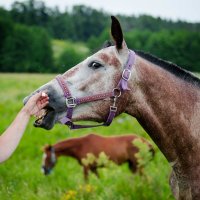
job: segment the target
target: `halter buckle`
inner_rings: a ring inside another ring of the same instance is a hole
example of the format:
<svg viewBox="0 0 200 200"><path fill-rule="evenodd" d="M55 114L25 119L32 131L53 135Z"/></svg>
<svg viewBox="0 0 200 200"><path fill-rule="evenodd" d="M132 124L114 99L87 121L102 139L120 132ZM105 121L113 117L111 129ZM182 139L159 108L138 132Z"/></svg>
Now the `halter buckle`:
<svg viewBox="0 0 200 200"><path fill-rule="evenodd" d="M115 112L117 111L117 107L115 106L110 106L110 111Z"/></svg>
<svg viewBox="0 0 200 200"><path fill-rule="evenodd" d="M66 104L68 108L72 108L76 106L77 105L76 102L76 98L72 97L68 97L67 99L66 97Z"/></svg>
<svg viewBox="0 0 200 200"><path fill-rule="evenodd" d="M128 81L130 79L131 75L131 71L128 69L124 69L122 75L122 79L125 79L123 80Z"/></svg>

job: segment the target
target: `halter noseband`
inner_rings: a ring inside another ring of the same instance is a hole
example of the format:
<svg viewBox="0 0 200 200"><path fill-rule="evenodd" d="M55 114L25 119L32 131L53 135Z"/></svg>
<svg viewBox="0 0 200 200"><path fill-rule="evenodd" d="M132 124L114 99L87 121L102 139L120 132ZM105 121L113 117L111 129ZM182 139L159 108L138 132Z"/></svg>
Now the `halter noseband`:
<svg viewBox="0 0 200 200"><path fill-rule="evenodd" d="M121 78L116 88L115 88L110 92L83 97L78 98L71 95L70 91L63 78L62 75L58 75L56 78L59 84L63 91L66 102L67 112L66 116L59 121L63 124L67 125L71 129L89 128L93 127L104 126L109 126L112 122L115 116L117 109L116 104L117 98L119 98L120 97L122 92L126 90L129 90L128 85L128 80L130 79L132 66L134 63L135 59L135 55L134 51L130 50L129 53L128 59L123 71ZM102 124L96 125L78 125L73 123L72 121L73 109L78 105L84 103L96 101L105 99L106 98L113 98L113 105L110 106L109 114L106 121Z"/></svg>

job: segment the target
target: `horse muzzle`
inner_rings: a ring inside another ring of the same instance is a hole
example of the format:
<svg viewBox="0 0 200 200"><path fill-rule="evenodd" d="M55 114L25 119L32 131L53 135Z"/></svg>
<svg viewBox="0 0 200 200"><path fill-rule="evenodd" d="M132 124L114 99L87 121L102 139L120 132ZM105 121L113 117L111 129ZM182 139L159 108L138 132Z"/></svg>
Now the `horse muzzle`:
<svg viewBox="0 0 200 200"><path fill-rule="evenodd" d="M34 123L34 126L37 127L43 128L47 130L48 130L52 129L56 121L56 113L54 109L48 106L44 108L44 114L39 116L40 117L37 117Z"/></svg>
<svg viewBox="0 0 200 200"><path fill-rule="evenodd" d="M60 96L58 92L60 88L59 87L57 92L56 84L57 86L57 82L50 81L50 82L41 87L29 95L30 96L25 97L23 101L24 105L28 102L31 97L38 92L43 91L48 94L49 98L49 104L38 113L40 114L37 114L36 119L33 126L43 128L47 130L48 130L52 129L58 117L58 112L62 111L65 107L65 102L64 97Z"/></svg>
<svg viewBox="0 0 200 200"><path fill-rule="evenodd" d="M45 176L50 174L52 170L53 169L47 168L44 166L41 167L42 172Z"/></svg>

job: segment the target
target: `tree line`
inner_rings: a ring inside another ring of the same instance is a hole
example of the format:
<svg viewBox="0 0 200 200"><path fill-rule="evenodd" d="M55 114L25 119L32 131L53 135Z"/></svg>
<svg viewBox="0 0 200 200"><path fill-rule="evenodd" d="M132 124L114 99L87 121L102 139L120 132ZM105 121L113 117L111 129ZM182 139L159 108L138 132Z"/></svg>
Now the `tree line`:
<svg viewBox="0 0 200 200"><path fill-rule="evenodd" d="M110 13L95 9L82 5L75 6L62 12L57 7L53 8L47 7L43 1L30 0L22 2L14 2L10 10L0 8L0 71L23 72L54 72L67 71L57 66L68 61L70 56L72 66L88 55L76 51L71 47L66 47L61 56L55 59L51 46L51 40L55 38L75 42L84 42L89 49L91 53L101 46L105 40L109 39L110 17ZM199 54L200 50L200 23L191 23L180 21L172 21L145 15L137 17L133 15L132 16L118 15L120 21L125 34L125 38L129 48L147 51L161 58L169 60L191 71L200 71L200 58Z"/></svg>
<svg viewBox="0 0 200 200"><path fill-rule="evenodd" d="M0 71L3 72L54 72L55 68L53 64L53 59L51 45L51 39L45 29L41 28L37 26L27 26L19 23L15 23L8 17L2 16L0 13Z"/></svg>
<svg viewBox="0 0 200 200"><path fill-rule="evenodd" d="M12 19L16 22L21 23L27 25L33 25L40 26L46 29L53 38L64 39L68 39L82 41L86 41L92 36L97 36L106 28L110 26L110 13L107 13L101 10L98 10L82 5L73 6L72 9L66 9L63 13L57 8L59 7L51 8L47 7L44 2L40 1L32 0L22 2L14 2L9 13ZM191 23L180 21L175 22L168 20L162 20L160 17L156 18L146 15L142 15L136 18L134 15L130 16L119 15L120 21L123 26L123 30L127 32L134 29L142 30L148 30L153 32L158 31L165 29L170 30L175 30L180 29L185 30L196 31L196 32L200 31L200 23Z"/></svg>
<svg viewBox="0 0 200 200"><path fill-rule="evenodd" d="M190 71L199 72L200 70L200 33L186 30L179 30L181 29L174 30L162 29L164 30L154 32L146 30L142 31L137 29L125 33L124 37L127 44L130 49L141 50L156 56L160 58L174 63ZM88 41L88 45L91 51L95 52L97 48L95 47L101 47L104 41L108 39L109 29L102 32L100 36L96 37L92 36Z"/></svg>

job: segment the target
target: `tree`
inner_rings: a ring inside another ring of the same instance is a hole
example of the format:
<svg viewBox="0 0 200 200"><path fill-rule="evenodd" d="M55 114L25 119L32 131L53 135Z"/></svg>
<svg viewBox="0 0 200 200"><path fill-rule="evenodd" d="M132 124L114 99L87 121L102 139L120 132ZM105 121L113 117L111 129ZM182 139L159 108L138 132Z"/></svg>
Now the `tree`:
<svg viewBox="0 0 200 200"><path fill-rule="evenodd" d="M51 46L50 39L48 35L45 30L37 27L28 27L24 25L10 23L5 19L0 19L0 28L4 31L1 31L2 36L1 38L0 53L1 51L0 62L0 71L9 72L48 72L53 71L53 63Z"/></svg>
<svg viewBox="0 0 200 200"><path fill-rule="evenodd" d="M66 48L60 56L59 56L57 64L58 68L57 66L57 71L61 72L65 72L66 71L72 67L76 65L86 58L87 57L87 53L85 53L78 51L72 47L67 47L69 48Z"/></svg>

